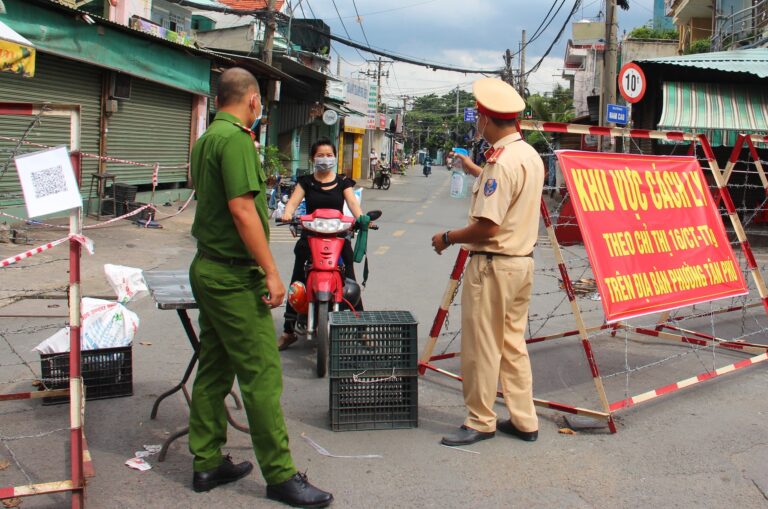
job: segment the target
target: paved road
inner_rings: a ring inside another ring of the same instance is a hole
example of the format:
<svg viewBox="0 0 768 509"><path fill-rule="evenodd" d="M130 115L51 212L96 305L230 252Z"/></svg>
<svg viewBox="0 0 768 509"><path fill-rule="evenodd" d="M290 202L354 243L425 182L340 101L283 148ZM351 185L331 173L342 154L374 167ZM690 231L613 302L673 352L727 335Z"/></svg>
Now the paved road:
<svg viewBox="0 0 768 509"><path fill-rule="evenodd" d="M765 402L766 370L761 365L620 414L618 435L597 430L568 435L558 433L562 415L542 409L540 441L530 444L502 436L459 451L438 445L439 437L461 423L464 412L458 383L430 373L419 384L420 425L417 429L334 433L328 429L328 382L314 377L314 350L303 341L282 354L284 369L284 407L296 462L317 484L334 492L337 508L463 507L766 507L768 488L768 443L762 438L768 406ZM134 348L134 397L88 402L85 430L98 475L89 484L88 508L139 508L280 507L263 499L264 483L257 473L238 483L202 495L190 491L191 461L185 438L176 442L164 464L154 461L152 471L137 473L122 464L144 445L158 443L186 422L186 404L179 393L162 404L157 421L147 419L153 399L180 378L191 351L174 312L156 310L149 298L131 305L143 320ZM422 347L455 260L456 247L437 257L429 246L432 233L464 225L468 200L449 198L449 172L436 166L428 179L413 171L406 177L395 177L390 191L372 190L364 180L363 209L382 209L381 230L370 233L370 279L364 293L366 309L410 310L417 316ZM710 365L722 366L742 357L621 335L594 337L594 345L611 401L697 374ZM101 272L102 263L120 263L148 269L186 267L195 248L188 231L192 213L186 212L153 232L128 226L92 231L98 254L84 258L87 294L108 293ZM600 408L580 343L572 338L532 345L536 396L591 408ZM6 341L0 343L0 380L6 389L28 387L33 374L17 358L22 357L34 371L39 364L30 349L53 331L33 329L57 324L62 318L0 318ZM66 431L37 438L8 441L25 472L20 471L2 447L0 457L12 462L2 473L1 485L26 483L25 474L37 482L65 479ZM537 252L536 294L532 307L530 329L540 336L575 328L559 285L548 243L543 236ZM16 402L0 407L0 436L29 436L67 427L66 407L41 407L38 402ZM20 270L9 274L4 289L29 289L56 286L65 275L59 252L33 272ZM730 317L702 324L703 329L732 337L765 327L766 320L747 313L747 319ZM282 231L273 233L273 246L282 274L287 278L292 266L292 244ZM437 351L458 347L459 307L453 306ZM228 450L237 459L253 459L247 435L231 430ZM590 278L582 250L576 247L565 250L574 278ZM600 324L599 304L586 294L578 300L589 324ZM63 507L67 498L62 495L25 499L23 507ZM302 437L306 435L335 455L383 455L377 459L330 458L317 453ZM659 367L632 371L630 378L618 372L667 360ZM11 254L17 246L0 245L1 254ZM458 369L456 361L443 361L442 368ZM276 328L282 325L281 313L275 313ZM763 333L749 339L765 342Z"/></svg>

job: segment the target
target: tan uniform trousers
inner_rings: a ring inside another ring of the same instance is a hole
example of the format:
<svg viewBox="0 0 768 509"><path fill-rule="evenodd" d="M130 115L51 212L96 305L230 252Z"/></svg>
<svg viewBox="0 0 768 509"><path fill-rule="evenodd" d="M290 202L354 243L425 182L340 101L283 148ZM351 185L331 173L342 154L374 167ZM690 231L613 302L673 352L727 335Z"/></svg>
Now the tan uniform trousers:
<svg viewBox="0 0 768 509"><path fill-rule="evenodd" d="M494 408L499 383L513 424L521 431L538 431L538 421L533 403L531 366L524 338L532 285L534 263L531 257L496 256L492 258L479 254L473 256L465 272L461 299L462 315L461 365L464 398L468 413L465 426L483 432L496 431L496 415Z"/></svg>

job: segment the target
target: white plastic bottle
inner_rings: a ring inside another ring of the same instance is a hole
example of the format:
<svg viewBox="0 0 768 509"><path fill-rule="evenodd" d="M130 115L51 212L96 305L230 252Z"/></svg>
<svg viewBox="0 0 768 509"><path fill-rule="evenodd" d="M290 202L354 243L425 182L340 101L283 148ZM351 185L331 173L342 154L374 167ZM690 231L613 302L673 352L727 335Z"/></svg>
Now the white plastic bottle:
<svg viewBox="0 0 768 509"><path fill-rule="evenodd" d="M450 194L451 198L463 198L466 194L466 189L465 182L466 178L463 167L463 162L461 158L454 155L453 162L451 179ZM453 150L454 154L468 155L468 153L465 149L459 148L454 148Z"/></svg>

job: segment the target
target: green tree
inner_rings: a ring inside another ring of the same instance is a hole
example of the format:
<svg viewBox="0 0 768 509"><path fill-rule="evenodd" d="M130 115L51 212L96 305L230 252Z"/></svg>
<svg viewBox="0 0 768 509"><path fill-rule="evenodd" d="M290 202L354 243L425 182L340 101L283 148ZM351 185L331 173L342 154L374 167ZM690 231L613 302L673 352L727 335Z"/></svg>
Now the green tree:
<svg viewBox="0 0 768 509"><path fill-rule="evenodd" d="M557 85L550 94L545 95L535 94L529 97L526 102L530 105L534 120L539 120L549 122L559 122L568 123L574 118L575 114L572 95L569 89ZM548 146L547 141L542 133L536 131L529 133L526 137L528 142L541 151L548 151Z"/></svg>
<svg viewBox="0 0 768 509"><path fill-rule="evenodd" d="M463 109L476 106L473 94L459 89L458 97L459 113L456 116L457 97L455 90L441 96L430 94L416 98L413 105L413 109L407 113L405 122L406 136L406 151L412 151L422 148L426 148L433 154L439 149L448 150L463 143L464 136L470 131L472 124L463 121Z"/></svg>
<svg viewBox="0 0 768 509"><path fill-rule="evenodd" d="M631 31L628 37L630 39L638 39L647 40L651 39L662 40L676 40L680 37L678 31L674 29L654 29L646 27L638 27Z"/></svg>

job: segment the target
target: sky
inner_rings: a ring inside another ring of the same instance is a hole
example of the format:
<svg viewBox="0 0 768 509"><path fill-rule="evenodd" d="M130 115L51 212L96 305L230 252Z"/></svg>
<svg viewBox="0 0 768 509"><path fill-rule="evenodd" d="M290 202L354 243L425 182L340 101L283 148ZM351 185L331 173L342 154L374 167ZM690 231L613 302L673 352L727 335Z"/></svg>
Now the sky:
<svg viewBox="0 0 768 509"><path fill-rule="evenodd" d="M565 23L574 5L573 0L438 0L292 0L290 4L296 17L315 17L323 19L331 28L332 33L381 50L429 62L471 69L497 69L504 66L503 54L507 48L517 53L524 28L529 40L555 2L555 10L564 3L554 19L537 39L528 45L525 57L527 70L538 62ZM458 87L471 92L471 83L483 75L434 70L403 63L384 65L384 71L389 77L382 77L382 93L387 102L401 105L401 95L419 96L431 93L442 95ZM560 78L566 42L571 34L571 22L586 19L595 19L604 8L604 0L583 0L580 7L568 23L562 36L535 74L529 76L528 88L533 93L551 91L556 83L565 84ZM353 49L334 41L332 45L332 72L336 72L337 58L341 57L341 74L345 77L359 77L361 72L373 71L374 66L366 61L378 58L370 53ZM653 0L629 0L630 11L618 9L619 37L624 32L643 25L653 18ZM515 55L512 65L516 69L520 62Z"/></svg>

